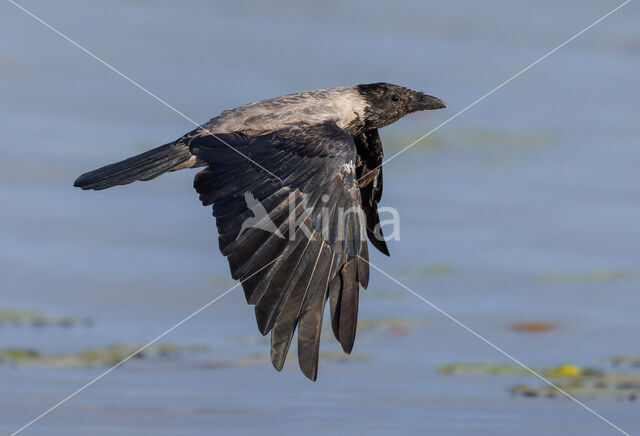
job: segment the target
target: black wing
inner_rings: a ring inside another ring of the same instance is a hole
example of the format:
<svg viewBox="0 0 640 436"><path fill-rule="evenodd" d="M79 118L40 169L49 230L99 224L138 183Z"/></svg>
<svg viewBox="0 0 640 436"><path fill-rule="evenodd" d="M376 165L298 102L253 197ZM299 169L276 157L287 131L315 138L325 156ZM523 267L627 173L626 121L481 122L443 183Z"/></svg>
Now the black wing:
<svg viewBox="0 0 640 436"><path fill-rule="evenodd" d="M333 330L344 351L349 353L353 346L356 331L359 284L366 288L369 274L366 232L356 171L357 151L352 137L331 122L317 125L299 124L273 134L251 137L238 133L194 137L190 144L191 153L209 164L195 176L194 185L204 205L212 205L218 229L220 250L228 259L233 279L242 280L247 302L254 305L259 329L265 335L271 330L271 360L277 371L282 369L294 332L298 327L298 360L303 373L312 380L316 380L320 338L325 302L330 297ZM250 158L253 162L231 149L228 144Z"/></svg>
<svg viewBox="0 0 640 436"><path fill-rule="evenodd" d="M381 229L377 206L381 198L383 185L382 163L383 159L383 152L381 140L377 128L364 132L354 138L358 154L358 162L356 166L356 172L361 190L362 206L366 219L367 234L371 243L379 250L383 253L389 256L389 252L383 235Z"/></svg>

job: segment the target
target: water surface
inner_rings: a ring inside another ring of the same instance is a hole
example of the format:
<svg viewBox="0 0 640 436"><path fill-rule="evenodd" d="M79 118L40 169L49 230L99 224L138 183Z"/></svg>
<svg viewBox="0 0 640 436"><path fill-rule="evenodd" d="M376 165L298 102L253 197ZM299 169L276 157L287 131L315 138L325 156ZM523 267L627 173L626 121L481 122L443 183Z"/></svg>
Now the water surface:
<svg viewBox="0 0 640 436"><path fill-rule="evenodd" d="M390 243L391 259L372 252L371 261L517 358L538 369L569 362L591 367L614 355L638 355L640 242L636 228L640 219L637 73L640 66L640 6L631 3L386 166L383 205L396 207L401 217L401 240ZM100 192L82 192L70 186L79 173L169 141L194 127L187 121L6 2L0 6L0 125L3 135L0 147L0 262L2 307L92 319L93 326L67 328L0 325L0 347L33 348L53 355L116 343L142 345L232 286L225 259L217 252L216 229L209 209L201 207L192 188L192 172L172 173L156 180ZM229 107L300 90L377 81L395 82L439 96L449 104L448 110L411 116L381 131L388 157L618 5L613 1L527 2L409 2L393 6L386 2L263 3L157 2L33 2L23 5L200 123ZM331 353L321 362L318 383L308 382L290 360L282 373L274 372L241 291L233 292L162 339L167 343L207 345L209 353L130 361L29 428L31 434L143 434L280 433L579 434L606 434L614 429L567 399L511 397L507 389L518 382L537 384L531 377L449 376L438 373L438 365L454 362L509 362L505 357L378 273L372 272L370 289L362 293L360 315L363 320L420 320L403 326L363 329L358 335L353 358L340 362ZM0 366L0 430L10 433L100 373L104 368ZM581 399L631 434L640 430L638 404L608 396ZM551 321L560 329L536 335L513 331L507 326L518 321ZM327 335L321 350L338 351L337 343Z"/></svg>

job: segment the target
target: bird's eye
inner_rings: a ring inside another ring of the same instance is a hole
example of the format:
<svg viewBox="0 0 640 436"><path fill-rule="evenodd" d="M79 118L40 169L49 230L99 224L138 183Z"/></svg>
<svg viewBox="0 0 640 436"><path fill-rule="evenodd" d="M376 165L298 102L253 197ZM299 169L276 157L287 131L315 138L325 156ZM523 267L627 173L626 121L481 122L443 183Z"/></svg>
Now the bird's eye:
<svg viewBox="0 0 640 436"><path fill-rule="evenodd" d="M392 101L395 102L399 101L399 96L397 95L392 95L391 98Z"/></svg>

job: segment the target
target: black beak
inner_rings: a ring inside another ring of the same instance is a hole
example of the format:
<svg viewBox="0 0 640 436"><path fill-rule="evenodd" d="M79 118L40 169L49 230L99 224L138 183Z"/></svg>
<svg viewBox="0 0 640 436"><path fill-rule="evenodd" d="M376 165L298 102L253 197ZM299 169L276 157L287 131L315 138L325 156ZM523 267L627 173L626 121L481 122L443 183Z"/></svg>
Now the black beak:
<svg viewBox="0 0 640 436"><path fill-rule="evenodd" d="M447 107L446 103L439 98L422 93L418 93L418 99L410 103L410 110L413 111L433 110L445 108Z"/></svg>

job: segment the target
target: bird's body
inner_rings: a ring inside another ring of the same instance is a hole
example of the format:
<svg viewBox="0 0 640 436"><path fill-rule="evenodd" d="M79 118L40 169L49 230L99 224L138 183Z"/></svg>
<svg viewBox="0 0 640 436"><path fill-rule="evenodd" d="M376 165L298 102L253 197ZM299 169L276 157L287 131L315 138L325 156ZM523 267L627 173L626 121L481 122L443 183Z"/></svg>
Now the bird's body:
<svg viewBox="0 0 640 436"><path fill-rule="evenodd" d="M247 301L254 305L259 329L264 335L271 331L271 359L277 370L282 368L294 331L298 329L298 359L302 370L312 381L316 379L320 334L325 302L330 301L333 332L345 351L350 353L355 338L359 286L367 287L369 270L366 236L382 252L389 254L380 230L377 207L382 191L382 147L377 130L413 111L446 107L441 100L396 85L379 83L308 91L253 103L226 111L173 142L128 159L82 175L73 184L84 189L102 189L139 180L149 180L165 172L194 167L207 166L195 176L194 185L204 205L212 205L218 229L220 251L228 258L233 278L242 281Z"/></svg>
<svg viewBox="0 0 640 436"><path fill-rule="evenodd" d="M363 120L366 103L363 96L359 93L356 86L314 90L293 94L252 103L222 112L219 116L211 120L203 126L214 133L235 132L241 132L251 136L261 135L283 129L302 120L309 124L316 124L328 121L334 121L340 129L344 129L352 133L363 127L362 122L351 126L357 119Z"/></svg>

